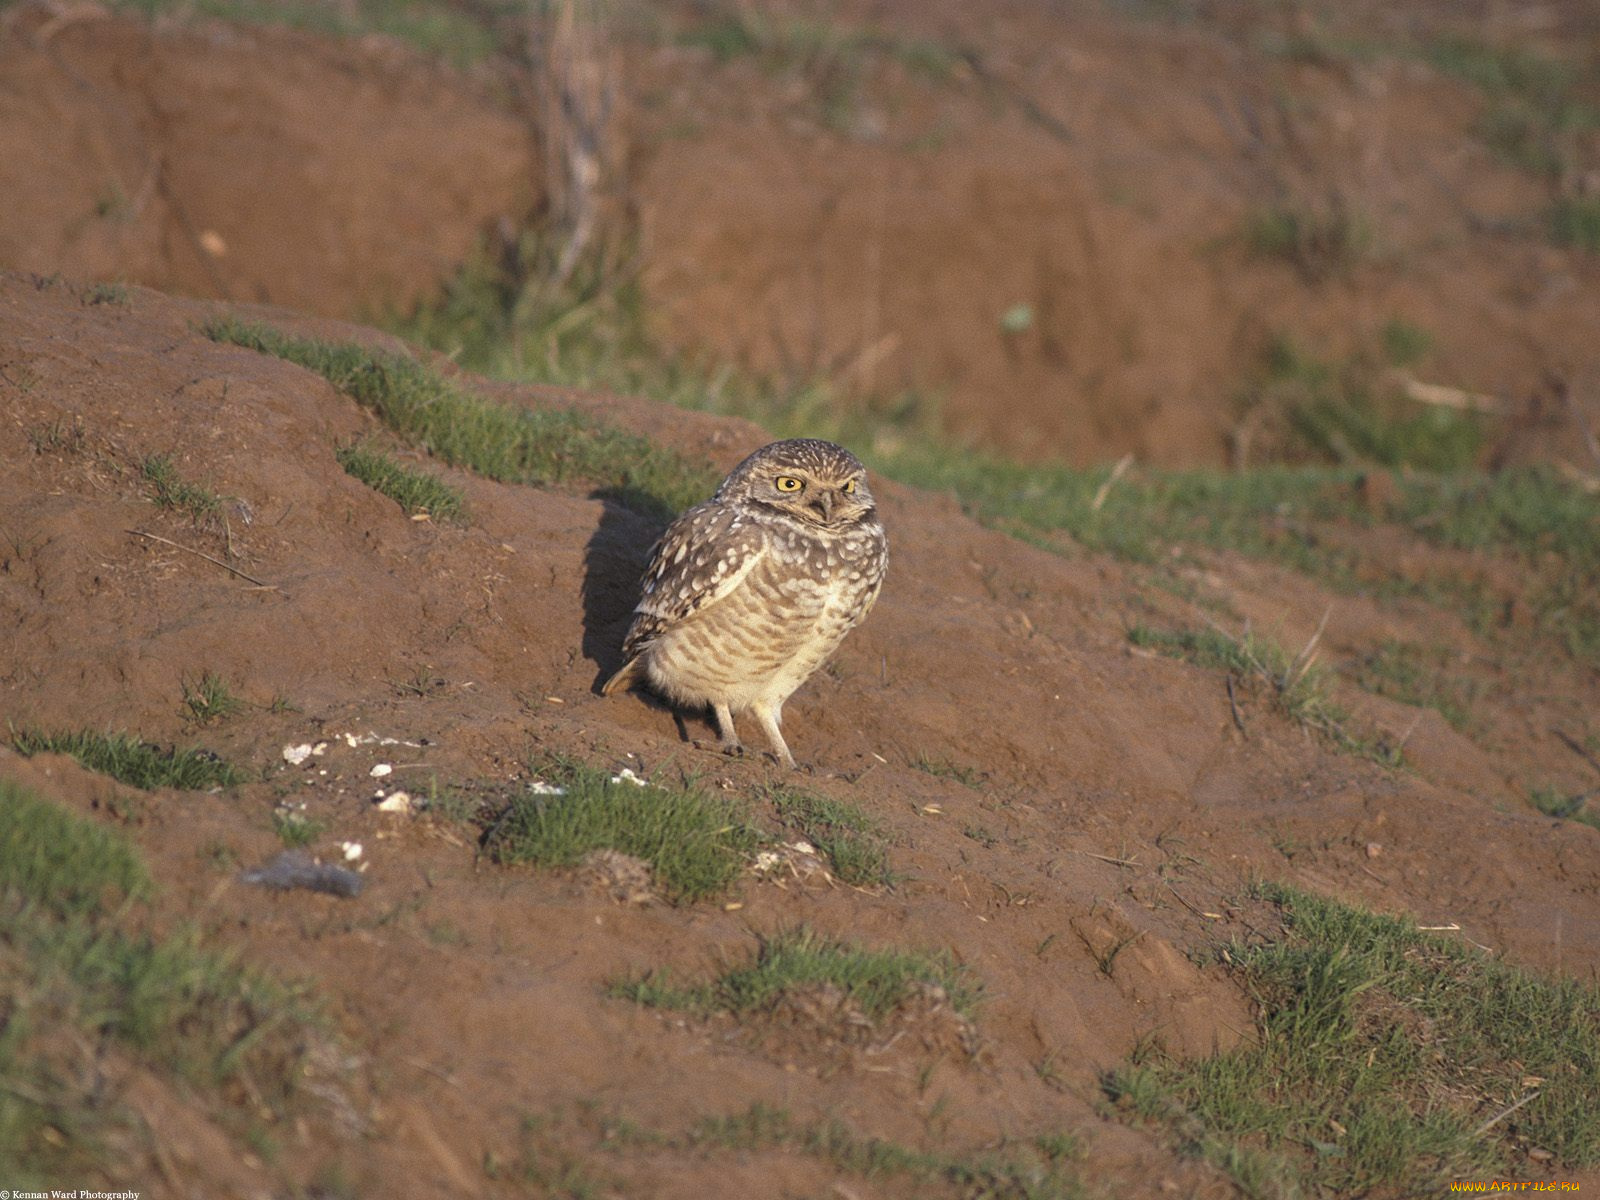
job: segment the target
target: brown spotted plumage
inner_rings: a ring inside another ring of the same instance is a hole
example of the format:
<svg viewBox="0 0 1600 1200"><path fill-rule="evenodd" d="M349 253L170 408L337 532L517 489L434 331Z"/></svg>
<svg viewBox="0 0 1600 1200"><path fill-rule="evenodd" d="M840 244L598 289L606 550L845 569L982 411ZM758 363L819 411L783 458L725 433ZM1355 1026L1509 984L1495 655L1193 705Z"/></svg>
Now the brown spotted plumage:
<svg viewBox="0 0 1600 1200"><path fill-rule="evenodd" d="M605 694L643 682L680 704L712 707L724 751L740 751L732 714L748 710L755 714L780 762L796 765L781 733L782 705L868 613L880 591L887 563L887 544L861 461L841 446L815 439L793 439L770 444L751 455L723 481L712 498L679 516L656 545L643 580L642 595L623 645L624 665L604 685Z"/></svg>

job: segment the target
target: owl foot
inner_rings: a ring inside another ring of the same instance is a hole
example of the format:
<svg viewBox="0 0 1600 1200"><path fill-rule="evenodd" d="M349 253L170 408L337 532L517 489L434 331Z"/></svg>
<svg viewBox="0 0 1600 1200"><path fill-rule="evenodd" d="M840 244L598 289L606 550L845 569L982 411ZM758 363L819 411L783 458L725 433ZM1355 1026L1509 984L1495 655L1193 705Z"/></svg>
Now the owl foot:
<svg viewBox="0 0 1600 1200"><path fill-rule="evenodd" d="M746 749L740 742L711 741L696 739L691 742L695 749L719 752L730 757L741 758L746 756Z"/></svg>

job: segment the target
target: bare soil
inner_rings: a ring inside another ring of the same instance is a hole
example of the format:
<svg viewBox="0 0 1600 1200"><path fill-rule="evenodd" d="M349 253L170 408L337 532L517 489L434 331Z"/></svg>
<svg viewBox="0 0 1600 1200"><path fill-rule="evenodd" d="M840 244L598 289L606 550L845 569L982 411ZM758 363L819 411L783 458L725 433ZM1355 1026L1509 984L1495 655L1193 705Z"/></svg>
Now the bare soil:
<svg viewBox="0 0 1600 1200"><path fill-rule="evenodd" d="M1484 676L1483 733L1468 741L1436 715L1349 691L1344 700L1408 749L1402 772L1338 753L1247 694L1237 723L1220 675L1129 650L1124 630L1134 620L1196 623L1195 608L1111 560L1035 549L971 523L950 502L885 481L878 484L895 560L879 609L791 705L791 740L814 790L862 806L892 837L893 889L856 891L818 874L745 879L721 904L631 904L584 874L496 868L478 860L471 826L375 811L370 767L389 762L404 787L513 785L540 755L555 752L749 794L784 771L691 748L668 711L592 690L612 667L654 525L582 490L535 490L452 473L474 516L466 528L415 521L339 469L333 448L372 431L370 416L304 369L205 339L195 327L215 307L132 287L127 304L89 302L87 288L11 272L0 281L6 494L0 498L0 603L9 638L0 711L15 726L128 728L158 742L200 743L264 772L264 781L217 794L134 797L65 760L0 754L0 770L86 811L120 812L163 886L162 911L195 920L259 964L316 984L352 1051L321 1083L333 1115L272 1131L283 1151L271 1164L239 1148L192 1102L134 1071L120 1095L153 1131L127 1146L117 1169L184 1195L253 1195L333 1168L364 1194L511 1195L520 1185L484 1166L569 1154L615 1194L822 1194L837 1180L851 1196L921 1194L913 1180L863 1181L789 1149L715 1155L643 1144L596 1151L596 1111L668 1133L758 1101L913 1146L966 1152L1064 1129L1085 1140L1084 1176L1122 1195L1230 1194L1221 1177L1096 1112L1097 1076L1149 1037L1182 1054L1203 1054L1251 1035L1250 1003L1224 974L1189 955L1252 927L1247 881L1277 878L1434 925L1531 968L1589 976L1600 957L1600 830L1539 816L1524 801L1530 775L1584 784L1585 767L1550 731L1585 736L1597 701L1594 673L1478 641L1425 606L1336 602L1327 653L1348 656L1388 636L1448 642ZM861 1037L825 997L801 998L775 1023L750 1031L662 1015L601 995L609 978L665 966L689 978L797 922L874 945L949 949L985 983L974 1049L938 1012L907 1015L904 1039ZM368 886L358 900L252 889L236 873L278 849L270 817L283 803L328 825L314 849L337 861L342 841L361 842ZM500 387L516 403L581 406L726 469L764 438L750 425L658 409L633 399ZM1224 554L1191 569L1198 587L1297 646L1332 599L1302 579ZM157 508L137 469L154 452L224 497L226 524ZM207 728L186 719L181 686L207 670L218 674L249 707ZM283 311L246 310L296 331L383 341L382 335ZM293 767L282 748L323 739L328 751ZM914 765L929 760L971 770L976 786ZM244 578L136 530L230 561Z"/></svg>

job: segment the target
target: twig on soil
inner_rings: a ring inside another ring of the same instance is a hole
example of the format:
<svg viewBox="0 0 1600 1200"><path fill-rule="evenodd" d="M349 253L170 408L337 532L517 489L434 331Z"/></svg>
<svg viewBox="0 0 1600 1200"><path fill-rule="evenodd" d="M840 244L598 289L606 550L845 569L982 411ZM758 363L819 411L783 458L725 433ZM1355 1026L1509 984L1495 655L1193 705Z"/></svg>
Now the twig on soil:
<svg viewBox="0 0 1600 1200"><path fill-rule="evenodd" d="M1234 723L1243 736L1248 740L1249 734L1243 722L1240 710L1236 699L1234 678L1231 672L1225 677L1226 688Z"/></svg>
<svg viewBox="0 0 1600 1200"><path fill-rule="evenodd" d="M1600 761L1593 755L1579 742L1561 729L1552 727L1551 732L1570 749L1592 767L1596 772L1600 774Z"/></svg>
<svg viewBox="0 0 1600 1200"><path fill-rule="evenodd" d="M212 556L161 536L137 529L126 529L128 534L149 539L189 553L213 563L259 587L270 590L280 590L274 585L268 584L229 564Z"/></svg>
<svg viewBox="0 0 1600 1200"><path fill-rule="evenodd" d="M1163 880L1164 885L1183 905L1196 915L1208 919L1218 919L1221 914L1208 912L1199 908L1193 904L1174 888L1170 882Z"/></svg>
<svg viewBox="0 0 1600 1200"><path fill-rule="evenodd" d="M1483 1136L1489 1129L1505 1117L1516 1111L1540 1095L1540 1091L1533 1091L1517 1102L1505 1108L1482 1123L1474 1130L1471 1136L1475 1138Z"/></svg>
<svg viewBox="0 0 1600 1200"><path fill-rule="evenodd" d="M1076 850L1075 852L1091 858L1111 864L1129 868L1135 868L1142 865L1135 859L1127 859L1114 857L1081 850Z"/></svg>
<svg viewBox="0 0 1600 1200"><path fill-rule="evenodd" d="M1040 126L1061 142L1070 144L1074 139L1072 132L1067 125L1045 110L1023 88L989 68L976 51L968 49L963 51L961 56L975 76L985 87L1006 94L1028 118Z"/></svg>

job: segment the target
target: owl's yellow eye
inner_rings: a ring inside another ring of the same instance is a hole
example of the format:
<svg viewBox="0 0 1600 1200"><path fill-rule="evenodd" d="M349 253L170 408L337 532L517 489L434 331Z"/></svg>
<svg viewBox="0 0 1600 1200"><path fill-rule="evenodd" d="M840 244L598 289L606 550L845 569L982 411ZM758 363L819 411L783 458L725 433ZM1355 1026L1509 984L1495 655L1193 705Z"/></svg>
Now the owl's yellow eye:
<svg viewBox="0 0 1600 1200"><path fill-rule="evenodd" d="M801 491L804 485L801 480L792 476L778 476L775 481L775 485L779 491L791 493Z"/></svg>
<svg viewBox="0 0 1600 1200"><path fill-rule="evenodd" d="M853 494L857 488L857 480L852 478L848 480L842 485L841 490L844 494Z"/></svg>

